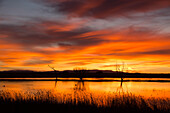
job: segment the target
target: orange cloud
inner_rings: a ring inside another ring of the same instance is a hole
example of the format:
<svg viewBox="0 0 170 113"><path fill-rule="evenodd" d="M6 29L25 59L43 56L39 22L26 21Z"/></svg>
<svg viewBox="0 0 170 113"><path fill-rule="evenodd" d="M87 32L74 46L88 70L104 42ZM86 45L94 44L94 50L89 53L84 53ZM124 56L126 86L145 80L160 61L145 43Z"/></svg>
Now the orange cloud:
<svg viewBox="0 0 170 113"><path fill-rule="evenodd" d="M20 69L43 70L50 70L47 65L49 64L55 67L59 70L72 69L75 67L86 67L89 69L108 69L115 70L114 64L115 66L116 61L120 63L124 62L127 66L127 70L143 72L170 72L169 58L170 56L169 21L168 6L170 5L168 1L148 0L139 1L133 0L130 2L126 2L126 0L115 1L115 0L40 0L42 4L45 1L46 5L40 4L48 12L44 12L44 16L39 16L32 14L25 16L14 16L9 14L9 17L2 15L0 10L0 21L0 70Z"/></svg>

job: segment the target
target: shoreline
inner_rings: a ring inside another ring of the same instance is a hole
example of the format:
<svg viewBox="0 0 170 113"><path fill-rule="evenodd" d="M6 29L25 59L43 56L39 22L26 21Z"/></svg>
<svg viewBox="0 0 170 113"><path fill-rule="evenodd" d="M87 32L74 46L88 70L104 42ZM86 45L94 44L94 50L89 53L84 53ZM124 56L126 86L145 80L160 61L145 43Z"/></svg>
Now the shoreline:
<svg viewBox="0 0 170 113"><path fill-rule="evenodd" d="M170 80L168 77L169 80L163 80L165 79L159 80L151 80L153 79L146 80L142 80L138 78L136 79L131 80L133 79L124 78L124 79L123 81L119 78L120 79L97 79L99 78L91 79L87 79L81 80L74 78L70 79L66 79L58 78L60 79L53 78L49 79L51 78L0 78L0 81L67 81L65 82L69 81L67 82L72 81L85 82L170 82ZM160 79L159 77L158 79Z"/></svg>

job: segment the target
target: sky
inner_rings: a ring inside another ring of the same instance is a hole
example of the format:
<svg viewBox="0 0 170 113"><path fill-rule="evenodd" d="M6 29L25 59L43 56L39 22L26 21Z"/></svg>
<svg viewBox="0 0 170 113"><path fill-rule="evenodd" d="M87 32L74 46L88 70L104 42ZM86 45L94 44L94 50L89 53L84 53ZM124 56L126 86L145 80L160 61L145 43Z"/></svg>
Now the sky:
<svg viewBox="0 0 170 113"><path fill-rule="evenodd" d="M116 64L121 66L127 72L156 73L170 73L170 0L0 0L0 71L7 70L26 70L47 71L52 70L47 66L50 65L57 70L69 70L78 67L89 69L111 70L115 71L116 68Z"/></svg>

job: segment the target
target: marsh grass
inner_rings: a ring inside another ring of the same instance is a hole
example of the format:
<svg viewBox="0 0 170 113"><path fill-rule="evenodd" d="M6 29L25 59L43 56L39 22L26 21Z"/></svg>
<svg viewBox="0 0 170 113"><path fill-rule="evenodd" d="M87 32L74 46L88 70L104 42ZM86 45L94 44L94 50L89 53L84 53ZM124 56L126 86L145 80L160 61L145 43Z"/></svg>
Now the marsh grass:
<svg viewBox="0 0 170 113"><path fill-rule="evenodd" d="M127 93L122 94L118 93L109 93L100 95L89 92L78 91L68 94L56 93L55 91L51 90L40 90L32 92L26 91L17 91L19 92L8 90L0 91L0 112L3 113L67 113L68 112L73 113L95 113L93 112L108 113L114 112L125 113L129 112L131 113L135 112L136 113L157 113L161 112L168 113L170 112L170 100L169 98L165 99L161 98L146 98L139 96L137 96Z"/></svg>

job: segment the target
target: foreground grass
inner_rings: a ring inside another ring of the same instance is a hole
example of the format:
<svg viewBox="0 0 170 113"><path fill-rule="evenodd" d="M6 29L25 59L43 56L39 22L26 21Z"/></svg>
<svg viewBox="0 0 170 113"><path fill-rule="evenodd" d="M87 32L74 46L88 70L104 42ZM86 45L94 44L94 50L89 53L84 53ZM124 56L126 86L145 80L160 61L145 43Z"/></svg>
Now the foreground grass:
<svg viewBox="0 0 170 113"><path fill-rule="evenodd" d="M69 94L61 95L63 94L55 93L51 90L40 90L38 91L33 92L9 91L0 91L0 112L3 113L68 113L92 113L96 112L105 113L128 113L126 112L135 113L169 113L170 111L170 99L163 99L149 98L145 99L144 97L137 96L130 94L119 94L121 93L113 94L105 94L99 95L101 96L91 93L85 93L80 91Z"/></svg>

